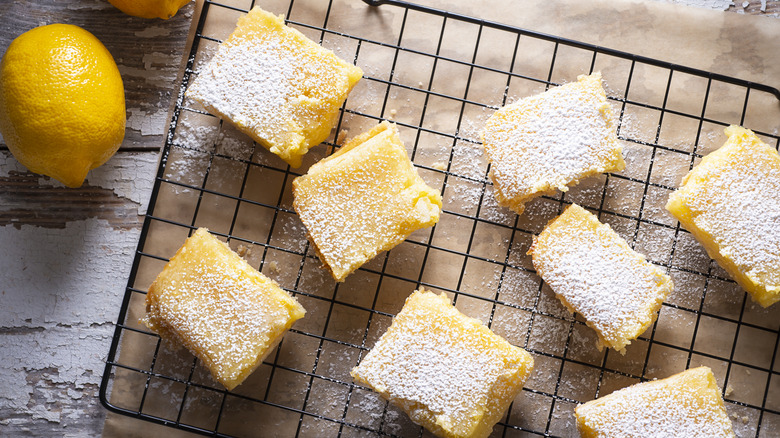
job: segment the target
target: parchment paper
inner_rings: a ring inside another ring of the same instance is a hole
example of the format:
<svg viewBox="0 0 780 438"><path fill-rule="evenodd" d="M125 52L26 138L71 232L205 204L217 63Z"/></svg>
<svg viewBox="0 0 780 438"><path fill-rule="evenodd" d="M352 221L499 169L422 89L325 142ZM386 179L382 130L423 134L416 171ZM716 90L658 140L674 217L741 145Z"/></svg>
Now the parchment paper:
<svg viewBox="0 0 780 438"><path fill-rule="evenodd" d="M780 87L780 25L773 19L710 11L653 2L553 0L448 2L418 1L431 6ZM281 162L213 118L190 113L183 114L174 140L191 149L172 148L166 178L200 187L208 168L207 189L238 196L246 167L227 159L208 160L210 150L284 169ZM562 354L569 316L546 287L538 293L539 279L518 268L505 272L499 299L518 305L542 309L565 320L537 316L532 326L530 313L507 307L492 309L489 303L464 296L456 301L460 311L487 322L493 314L492 328L513 343L556 355ZM401 129L406 146L416 145L415 163L440 169L454 150L450 172L467 178L450 177L445 192L445 210L473 216L481 199L480 217L512 227L516 216L496 206L489 190L483 197L475 180L483 179L486 164L480 150L471 144ZM386 278L380 288L371 273L357 272L335 292L333 283L312 262L305 265L301 281L281 267L301 259L256 247L246 256L251 264L289 288L368 307L377 293L377 309L394 315L415 285ZM530 205L519 226L528 233L510 238L509 228L490 227L443 214L433 245L465 252L472 231L476 236L469 253L500 261L509 251L511 264L531 268L525 252L531 240L558 211L558 201L541 200ZM229 199L206 195L170 184L160 191L154 215L227 233L237 205ZM734 340L735 325L703 317L695 340L692 314L665 306L657 322L655 341L689 347L721 357ZM184 423L213 428L222 398L212 392L190 389L185 406L180 406L184 385L151 378L143 412L171 419L182 409ZM494 296L501 273L488 263L467 262L449 253L431 251L421 280L480 296ZM343 307L336 309L329 326L323 320L329 310L325 301L301 299L309 314L295 328L370 346L389 324L389 318L375 317L365 339L360 339L368 323L365 314ZM294 436L299 417L230 399L221 420L220 432L253 436ZM401 17L396 8L367 9L360 1L335 0L328 26L348 33L357 26L364 36L394 44ZM534 77L550 77L555 82L571 81L588 70L592 58L562 47L551 73L547 43L521 38L515 71ZM277 217L273 236L267 234L275 218L264 209L242 206L232 233L295 251L305 247L305 232L293 215ZM544 392L555 393L559 372L562 376L558 393L574 400L589 401L599 380L588 367L579 367L540 355L528 387ZM383 113L384 87L364 80L349 97L348 108L414 125L419 120L422 94L395 88ZM630 217L637 214L643 196L641 184L596 176L568 192L565 200L596 208L606 191L605 208ZM638 108L626 108L624 136L649 141L659 134L659 143L684 152L691 150L699 126L667 114L663 132L657 133L657 113ZM463 81L445 79L463 77L462 66L440 63L432 81L428 58L403 55L396 64L393 81L453 95L466 93ZM648 149L626 144L627 176L675 188L690 165L685 155L661 151L654 156L652 171ZM523 391L507 421L543 431L548 416L554 418L549 433L575 437L571 404L557 403L551 415L549 400ZM647 377L664 377L685 367L686 358L673 349L656 348L648 355L646 343L638 341L625 356L610 353L605 365L639 375L647 357ZM727 363L694 354L690 365L712 366L720 384L734 389L730 399L760 405L766 378L735 367L725 382ZM424 127L475 139L489 110L466 106L462 125L455 125L460 104L432 101L437 110L426 114ZM269 391L272 402L294 407L308 387L293 375L277 375L268 389L268 367L262 367L235 391L247 395ZM651 229L617 217L603 218L652 260L665 263L671 237L665 229ZM489 74L477 73L473 78L467 99L500 106L506 90L509 101L544 90L543 85L522 82L505 85ZM154 372L192 379L206 385L216 385L186 351L162 344ZM679 74L670 83L668 108L693 115L702 111L703 80ZM192 436L186 433L109 413L103 437ZM669 74L645 68L634 71L629 99L661 106ZM730 282L712 280L704 310L736 319L744 292ZM778 102L758 93L751 101L744 125L775 135L780 127ZM169 258L187 237L184 228L155 223L143 252ZM310 338L293 333L284 338L279 360L294 368L312 367L317 346ZM674 265L727 278L690 237L681 236ZM387 271L401 277L416 277L422 270L420 245L405 243L390 252ZM269 174L251 171L241 197L276 206L271 196L290 183ZM125 332L119 362L147 369L156 345L151 338ZM358 360L353 351L326 343L318 366L341 381L350 381L347 371ZM676 291L667 301L686 308L699 307L703 277L673 270ZM136 373L118 371L111 393L113 402L132 409L140 403L139 390L147 381ZM599 365L605 354L595 349L595 334L576 324L566 357ZM470 61L477 36L468 28L450 27L443 40L441 54ZM312 388L307 410L338 416L344 408L344 393L336 386ZM500 49L515 42L486 31L481 38L476 62L507 69L509 61ZM368 391L354 391L352 401L364 412L348 410L347 421L371 426L385 405ZM431 52L441 26L415 22L412 13L402 44ZM762 364L773 355L774 341L760 333L741 344L734 359ZM368 75L387 78L392 66L392 50L361 48L360 63ZM623 97L628 64L614 59L597 60L611 96ZM204 35L225 39L240 14L212 7ZM662 208L669 191L652 189L645 195L645 217L662 223L675 224ZM291 16L295 20L322 26L324 2L296 1ZM739 436L753 436L758 422L757 411L728 404ZM749 302L744 321L777 330L778 309L763 310ZM723 144L722 126L703 126L697 151L704 154ZM304 418L301 436L335 436L334 423ZM164 263L144 258L134 286L144 291ZM616 373L601 377L600 395L635 382ZM708 105L706 117L717 120L739 119L733 105ZM355 45L330 36L323 43L345 59L354 58ZM417 428L390 407L391 432L416 434ZM343 119L351 137L371 126L374 121L348 115ZM142 295L134 296L127 323L135 328L143 309ZM202 42L196 68L212 54L217 44ZM269 11L287 12L286 0L258 2ZM727 88L711 91L721 99L744 100L744 96ZM422 176L431 185L443 187L443 174L424 170ZM302 171L329 151L320 146L308 154ZM778 418L763 417L762 433L775 433ZM430 234L418 231L409 240L424 243ZM379 272L382 256L366 266ZM249 1L232 0L237 7L248 8ZM345 436L360 436L360 430L345 430ZM289 207L292 199L287 192L281 204ZM317 32L301 30L317 40Z"/></svg>

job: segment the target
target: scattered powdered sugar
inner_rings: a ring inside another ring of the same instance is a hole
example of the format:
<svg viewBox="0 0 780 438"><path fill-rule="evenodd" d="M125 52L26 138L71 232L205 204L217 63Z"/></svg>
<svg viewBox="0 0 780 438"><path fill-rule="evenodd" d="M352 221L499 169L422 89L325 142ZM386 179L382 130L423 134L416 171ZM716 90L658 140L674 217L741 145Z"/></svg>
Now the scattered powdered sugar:
<svg viewBox="0 0 780 438"><path fill-rule="evenodd" d="M477 181L485 181L486 175L487 163L483 148L478 144L465 141L459 141L453 146L450 172L461 178L451 178L445 190L448 205L457 205L457 209L471 215L475 214L480 204L484 184ZM483 203L487 200L487 196L482 198Z"/></svg>
<svg viewBox="0 0 780 438"><path fill-rule="evenodd" d="M208 166L208 162L209 158L208 154L195 150L173 147L170 151L166 167L165 174L166 179L173 181L191 185L200 185L204 174ZM182 194L191 192L190 188L180 186L175 184L167 184L165 188L171 190L176 194Z"/></svg>
<svg viewBox="0 0 780 438"><path fill-rule="evenodd" d="M233 126L225 123L221 126L219 134L216 140L216 153L240 160L249 160L254 152L254 144L252 140Z"/></svg>
<svg viewBox="0 0 780 438"><path fill-rule="evenodd" d="M486 187L486 192L482 200L482 204L480 214L481 217L495 223L498 223L510 226L514 223L517 214L508 208L500 206L494 194L494 188L491 184Z"/></svg>
<svg viewBox="0 0 780 438"><path fill-rule="evenodd" d="M482 184L480 184L465 180L450 179L449 183L445 188L444 195L448 208L454 208L467 214L471 215L475 214L480 204L480 198L482 195Z"/></svg>
<svg viewBox="0 0 780 438"><path fill-rule="evenodd" d="M489 107L480 107L478 112L475 114L471 114L464 116L459 127L458 133L458 137L473 142L480 142L481 140L482 129L484 128L486 121L493 112L493 109Z"/></svg>
<svg viewBox="0 0 780 438"><path fill-rule="evenodd" d="M194 61L192 69L195 74L199 74L208 64L218 50L218 46L215 46L216 43L208 40L201 40L201 45L198 49L197 55Z"/></svg>
<svg viewBox="0 0 780 438"><path fill-rule="evenodd" d="M600 83L600 74L580 77L579 81L554 88L542 94L526 98L499 110L488 120L484 132L484 145L492 164L492 177L496 185L499 202L510 204L517 210L522 210L522 204L528 199L553 189L566 191L568 185L583 177L598 173L621 169L625 166L621 156L621 146L617 141L613 117Z"/></svg>
<svg viewBox="0 0 780 438"><path fill-rule="evenodd" d="M535 275L525 270L513 268L507 268L503 275L503 280L501 286L499 299L508 303L525 307L528 309L532 308L536 297L539 291L539 281Z"/></svg>
<svg viewBox="0 0 780 438"><path fill-rule="evenodd" d="M359 390L355 390L351 397L348 409L348 420L357 422L358 424L375 429L379 427L383 417L383 412L387 403L377 394L369 391Z"/></svg>
<svg viewBox="0 0 780 438"><path fill-rule="evenodd" d="M208 153L214 152L216 138L219 132L219 125L213 125L193 124L187 118L183 118L178 121L172 142L172 144Z"/></svg>
<svg viewBox="0 0 780 438"><path fill-rule="evenodd" d="M684 437L689 438L729 438L734 436L730 422L716 386L709 383L712 376L710 368L703 367L690 370L663 380L641 383L617 391L597 400L577 407L577 416L595 436L622 438L643 438L647 437L666 438Z"/></svg>
<svg viewBox="0 0 780 438"><path fill-rule="evenodd" d="M529 327L529 313L521 311L515 309L501 308L502 310L494 314L491 324L491 329L496 333L501 336L514 345L523 345L525 342L525 336Z"/></svg>
<svg viewBox="0 0 780 438"><path fill-rule="evenodd" d="M485 179L487 163L483 148L478 144L466 141L459 141L453 146L452 157L452 163L449 170L456 175L481 181Z"/></svg>
<svg viewBox="0 0 780 438"><path fill-rule="evenodd" d="M619 136L622 138L635 141L639 141L641 135L641 131L639 128L640 124L634 114L626 112L622 112L620 116L620 125L618 131Z"/></svg>
<svg viewBox="0 0 780 438"><path fill-rule="evenodd" d="M352 373L357 380L366 383L406 411L415 422L425 424L437 424L447 430L470 429L485 418L500 415L521 387L530 370L530 355L494 334L477 321L464 316L450 304L446 296L422 291L409 296L403 309L395 318L390 328ZM493 397L501 398L505 403L497 408L500 412L477 413L496 401Z"/></svg>
<svg viewBox="0 0 780 438"><path fill-rule="evenodd" d="M540 235L533 248L533 263L541 277L548 283L555 293L575 311L583 316L589 325L595 329L605 344L620 351L647 328L655 318L656 313L672 288L671 279L658 268L645 261L641 255L635 252L607 225L599 223L595 217L577 205L572 205Z"/></svg>

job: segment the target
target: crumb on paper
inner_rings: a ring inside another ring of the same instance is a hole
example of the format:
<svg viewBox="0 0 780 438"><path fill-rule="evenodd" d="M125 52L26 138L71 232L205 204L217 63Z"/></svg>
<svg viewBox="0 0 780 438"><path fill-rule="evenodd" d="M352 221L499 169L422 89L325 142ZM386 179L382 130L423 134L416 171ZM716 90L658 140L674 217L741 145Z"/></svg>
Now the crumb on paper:
<svg viewBox="0 0 780 438"><path fill-rule="evenodd" d="M421 82L418 82L418 86L419 88L423 88L424 85L423 82L419 81Z"/></svg>
<svg viewBox="0 0 780 438"><path fill-rule="evenodd" d="M734 388L730 385L727 385L724 395L727 397L728 397L734 392Z"/></svg>
<svg viewBox="0 0 780 438"><path fill-rule="evenodd" d="M395 109L391 109L389 112L391 118L394 118L396 116L397 112L397 110Z"/></svg>
<svg viewBox="0 0 780 438"><path fill-rule="evenodd" d="M447 169L447 163L439 161L436 162L432 164L432 166L435 169L441 171L446 171Z"/></svg>
<svg viewBox="0 0 780 438"><path fill-rule="evenodd" d="M336 140L336 144L340 146L344 144L347 136L348 131L346 129L342 129L338 134Z"/></svg>
<svg viewBox="0 0 780 438"><path fill-rule="evenodd" d="M749 421L749 417L747 416L742 416L741 419L743 424L747 424Z"/></svg>
<svg viewBox="0 0 780 438"><path fill-rule="evenodd" d="M267 265L269 270L274 273L278 273L279 271L279 269L278 262L274 260L271 261L266 263Z"/></svg>
<svg viewBox="0 0 780 438"><path fill-rule="evenodd" d="M239 244L237 248L236 253L240 256L244 258L248 258L251 254L252 251L251 248L243 244Z"/></svg>

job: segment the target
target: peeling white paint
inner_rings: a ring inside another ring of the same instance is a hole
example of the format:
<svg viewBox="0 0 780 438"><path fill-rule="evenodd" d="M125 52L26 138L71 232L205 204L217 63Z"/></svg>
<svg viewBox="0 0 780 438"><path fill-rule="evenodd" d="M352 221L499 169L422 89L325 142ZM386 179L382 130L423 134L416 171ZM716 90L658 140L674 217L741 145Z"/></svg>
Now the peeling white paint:
<svg viewBox="0 0 780 438"><path fill-rule="evenodd" d="M125 79L130 76L142 78L149 85L155 88L166 89L170 88L170 84L176 80L176 73L178 66L169 66L167 69L154 72L141 68L136 68L124 65L122 58L117 58L116 63L121 75Z"/></svg>
<svg viewBox="0 0 780 438"><path fill-rule="evenodd" d="M104 10L114 8L114 6L107 2L97 1L99 2L89 2L71 3L66 6L68 10L80 11L87 10Z"/></svg>
<svg viewBox="0 0 780 438"><path fill-rule="evenodd" d="M122 292L138 237L138 231L116 231L105 220L89 219L82 221L68 222L65 229L52 229L23 225L18 230L11 226L0 227L0 246L5 252L2 270L0 270L0 327L21 329L50 328L56 326L97 325L113 322L117 314L118 302L113 298Z"/></svg>
<svg viewBox="0 0 780 438"><path fill-rule="evenodd" d="M178 66L171 66L171 55L169 54L157 52L150 53L144 54L142 60L144 64L145 69L149 71L153 71L157 74L159 74L159 69L153 69L153 67L160 67L166 70L174 69Z"/></svg>
<svg viewBox="0 0 780 438"><path fill-rule="evenodd" d="M0 411L12 410L15 414L57 423L83 414L72 408L73 400L80 400L87 394L92 398L99 382L113 329L139 235L140 230L118 231L105 221L89 219L66 224L66 229L49 229L24 225L19 229L10 226L0 227L0 248L6 251L0 276L0 354L3 359L0 367ZM19 419L9 419L7 425L13 425Z"/></svg>
<svg viewBox="0 0 780 438"><path fill-rule="evenodd" d="M129 200L137 204L139 214L145 214L148 204L148 199L153 185L158 163L158 152L120 152L116 154L105 164L89 172L86 178L86 183L93 186L111 190L118 196ZM22 165L7 151L0 151L0 177L8 177L11 172L26 173L27 169ZM41 187L64 187L59 181L40 175L38 182Z"/></svg>
<svg viewBox="0 0 780 438"><path fill-rule="evenodd" d="M164 135L166 130L167 114L167 110L159 110L150 114L140 109L134 108L129 108L128 111L130 114L127 120L127 128L141 132L141 134L145 136L150 135Z"/></svg>
<svg viewBox="0 0 780 438"><path fill-rule="evenodd" d="M159 152L120 152L113 157L104 165L92 170L87 176L87 180L90 185L112 190L116 195L134 202L139 205L139 214L145 214L148 204L148 199L152 189L158 163Z"/></svg>
<svg viewBox="0 0 780 438"><path fill-rule="evenodd" d="M19 173L23 173L27 172L27 168L17 161L9 151L0 151L0 177L8 177L11 172Z"/></svg>
<svg viewBox="0 0 780 438"><path fill-rule="evenodd" d="M661 0L663 1L691 6L699 7L717 10L725 10L734 5L734 1L724 0Z"/></svg>

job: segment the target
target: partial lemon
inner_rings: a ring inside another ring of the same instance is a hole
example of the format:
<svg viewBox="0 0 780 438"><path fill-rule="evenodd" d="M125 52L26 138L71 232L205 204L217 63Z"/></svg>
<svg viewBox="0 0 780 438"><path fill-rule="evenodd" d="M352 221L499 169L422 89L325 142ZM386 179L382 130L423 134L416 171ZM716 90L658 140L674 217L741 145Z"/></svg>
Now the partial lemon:
<svg viewBox="0 0 780 438"><path fill-rule="evenodd" d="M74 25L53 24L33 29L17 37L10 45L0 63L0 132L13 155L31 171L53 177L70 187L79 187L90 170L106 162L117 150L123 141L126 121L124 90L120 73L110 53L96 37L87 31Z"/></svg>
<svg viewBox="0 0 780 438"><path fill-rule="evenodd" d="M145 18L157 18L168 19L174 16L181 7L188 3L191 0L107 0L113 5L128 15Z"/></svg>

